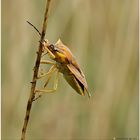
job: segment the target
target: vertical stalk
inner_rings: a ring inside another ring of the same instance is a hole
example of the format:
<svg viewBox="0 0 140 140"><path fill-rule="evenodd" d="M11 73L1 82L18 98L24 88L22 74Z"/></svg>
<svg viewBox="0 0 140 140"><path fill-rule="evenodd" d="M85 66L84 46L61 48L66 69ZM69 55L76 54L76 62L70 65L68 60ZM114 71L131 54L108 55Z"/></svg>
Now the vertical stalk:
<svg viewBox="0 0 140 140"><path fill-rule="evenodd" d="M32 105L34 97L35 97L35 89L37 81L37 77L39 69L40 63L42 52L42 47L43 47L41 42L43 42L45 37L47 27L48 19L48 14L50 6L51 0L47 0L46 3L46 8L44 18L42 30L41 34L40 43L38 48L37 57L35 62L34 71L33 78L31 84L32 84L31 87L30 95L28 101L26 111L24 122L22 129L21 140L25 140L25 136L27 128L30 115Z"/></svg>

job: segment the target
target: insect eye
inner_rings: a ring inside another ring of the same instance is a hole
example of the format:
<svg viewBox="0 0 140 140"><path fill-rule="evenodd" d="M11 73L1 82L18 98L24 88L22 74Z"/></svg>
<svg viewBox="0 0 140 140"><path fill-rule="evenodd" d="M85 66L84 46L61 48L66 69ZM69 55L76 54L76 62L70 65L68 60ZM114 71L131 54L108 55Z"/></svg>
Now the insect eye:
<svg viewBox="0 0 140 140"><path fill-rule="evenodd" d="M51 43L49 47L54 51L57 51L57 48L52 44Z"/></svg>

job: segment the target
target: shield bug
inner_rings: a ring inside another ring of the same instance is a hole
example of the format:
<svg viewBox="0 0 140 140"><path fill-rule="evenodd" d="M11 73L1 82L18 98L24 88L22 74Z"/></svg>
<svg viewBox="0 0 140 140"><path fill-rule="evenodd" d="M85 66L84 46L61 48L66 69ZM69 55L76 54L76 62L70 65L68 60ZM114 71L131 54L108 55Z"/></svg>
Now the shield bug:
<svg viewBox="0 0 140 140"><path fill-rule="evenodd" d="M72 53L68 47L62 43L63 42L59 39L56 43L57 44L51 44L47 41L42 42L43 48L43 50L41 50L45 53L41 56L43 56L46 54L50 55L48 56L55 62L53 62L46 60L41 60L40 64L51 64L52 66L48 72L46 73L41 74L43 75L38 76L38 80L39 79L45 76L49 76L48 77L44 85L44 89L36 89L36 92L49 93L56 91L58 83L59 75L59 73L62 73L64 77L70 86L79 94L83 96L87 93L89 98L91 95L88 91L88 86L86 81L85 76L82 71L80 67ZM57 73L56 76L53 89L45 89L45 88L49 82L52 76L55 72ZM39 35L41 34L37 28L32 24L28 21L27 21L39 34ZM40 94L37 98L41 96Z"/></svg>
<svg viewBox="0 0 140 140"><path fill-rule="evenodd" d="M62 43L63 42L59 39L56 44L51 44L47 42L49 41L44 41L43 44L43 49L44 53L47 52L51 59L54 60L55 63L45 60L41 60L41 63L44 64L51 64L53 65L48 72L38 77L40 78L45 76L48 75L48 78L44 86L45 87L46 87L52 75L56 70L57 74L54 84L54 88L51 90L44 89L38 90L35 91L38 92L52 92L56 91L58 83L58 77L59 73L62 73L64 77L71 87L79 94L83 96L84 96L87 91L87 93L90 98L91 94L88 91L88 86L86 81L85 76L80 68L80 67L72 53L68 47Z"/></svg>

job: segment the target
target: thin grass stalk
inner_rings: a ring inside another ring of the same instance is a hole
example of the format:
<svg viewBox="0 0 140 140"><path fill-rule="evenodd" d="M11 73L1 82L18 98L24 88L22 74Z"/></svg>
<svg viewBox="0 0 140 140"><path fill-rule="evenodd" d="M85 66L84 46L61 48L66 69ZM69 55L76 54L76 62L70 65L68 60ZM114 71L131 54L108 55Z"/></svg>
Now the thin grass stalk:
<svg viewBox="0 0 140 140"><path fill-rule="evenodd" d="M25 140L25 137L27 128L30 115L32 104L34 100L35 96L35 90L37 81L37 77L39 69L40 63L42 52L42 50L43 46L41 42L43 42L44 41L47 27L48 19L48 15L50 6L51 0L47 0L46 3L46 8L44 18L42 30L41 35L40 42L37 53L37 57L35 62L34 71L33 78L31 84L32 84L31 87L30 95L28 101L26 111L24 122L22 129L21 140Z"/></svg>

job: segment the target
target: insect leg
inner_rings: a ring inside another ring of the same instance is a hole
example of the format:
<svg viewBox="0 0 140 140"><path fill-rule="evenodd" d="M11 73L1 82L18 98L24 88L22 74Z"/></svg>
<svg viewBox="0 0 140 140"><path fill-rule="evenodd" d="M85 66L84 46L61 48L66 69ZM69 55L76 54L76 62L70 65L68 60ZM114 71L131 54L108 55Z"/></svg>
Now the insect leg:
<svg viewBox="0 0 140 140"><path fill-rule="evenodd" d="M53 75L54 74L50 73L47 80L46 81L44 85L44 88L47 86L50 80ZM53 73L55 72L54 70ZM56 69L55 68L55 70L56 70ZM55 83L55 82L54 81L54 83Z"/></svg>
<svg viewBox="0 0 140 140"><path fill-rule="evenodd" d="M34 92L50 93L52 93L56 91L57 89L59 77L59 71L57 69L56 77L54 81L54 84L53 89L38 89ZM44 86L45 87L46 87L52 75L50 75L49 79L47 81ZM40 94L39 96L41 96Z"/></svg>
<svg viewBox="0 0 140 140"><path fill-rule="evenodd" d="M46 47L46 49L52 59L55 59L56 58L54 54Z"/></svg>
<svg viewBox="0 0 140 140"><path fill-rule="evenodd" d="M52 59L55 59L55 56L48 48L49 43L47 39L47 42L46 40L43 42L38 41L43 45L43 50L41 51L45 52L43 51L47 51L46 55L48 52L50 56ZM44 53L44 55L45 55L45 54Z"/></svg>
<svg viewBox="0 0 140 140"><path fill-rule="evenodd" d="M51 75L56 69L56 65L53 65L49 70L47 73L44 73L37 77L37 79L41 79L41 78L46 76L47 75Z"/></svg>
<svg viewBox="0 0 140 140"><path fill-rule="evenodd" d="M40 63L43 64L50 64L55 65L55 63L48 60L41 60Z"/></svg>
<svg viewBox="0 0 140 140"><path fill-rule="evenodd" d="M44 46L43 49L44 51L48 51L47 52L53 60L54 58L55 60L55 56L48 48L48 46L46 42L44 42L43 45Z"/></svg>

